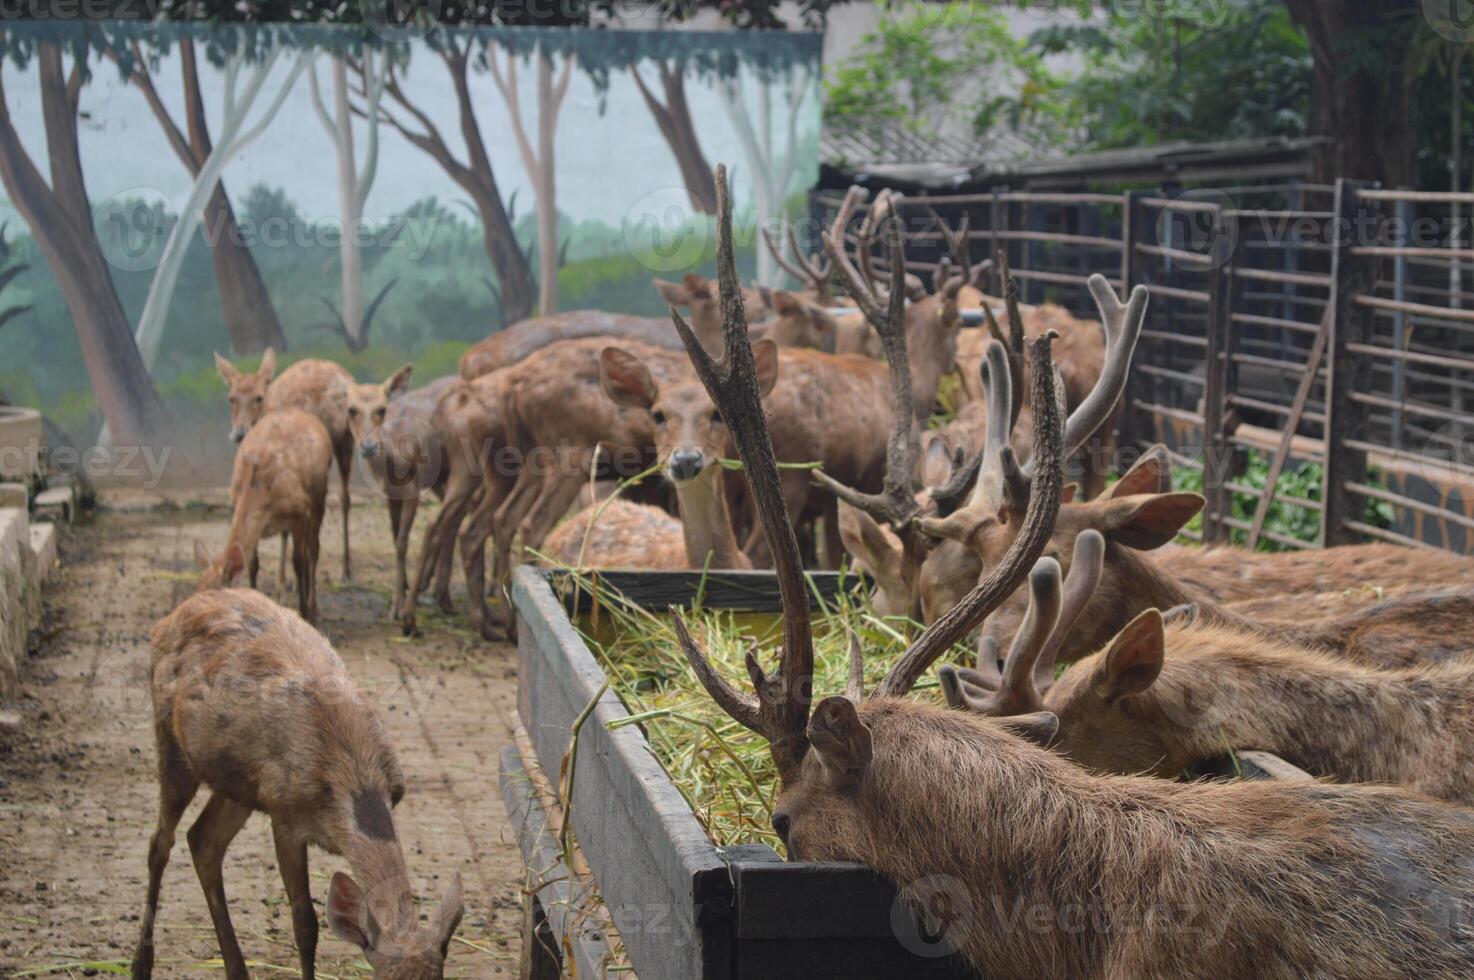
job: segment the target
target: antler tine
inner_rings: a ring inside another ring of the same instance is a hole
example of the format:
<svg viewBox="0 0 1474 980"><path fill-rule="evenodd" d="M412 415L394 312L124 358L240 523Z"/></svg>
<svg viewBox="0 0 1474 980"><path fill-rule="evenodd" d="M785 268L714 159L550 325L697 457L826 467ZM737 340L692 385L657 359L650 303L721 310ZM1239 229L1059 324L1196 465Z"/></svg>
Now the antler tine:
<svg viewBox="0 0 1474 980"><path fill-rule="evenodd" d="M849 659L849 671L844 696L850 700L857 703L864 698L864 665L862 645L858 635L852 631L847 631Z"/></svg>
<svg viewBox="0 0 1474 980"><path fill-rule="evenodd" d="M947 244L951 256L959 267L963 284L973 283L973 272L969 251L970 216L965 210L958 227L955 231L936 209L928 206L929 211L936 222L939 230Z"/></svg>
<svg viewBox="0 0 1474 980"><path fill-rule="evenodd" d="M812 286L812 279L809 270L802 266L801 260L797 259L797 251L795 261L790 261L784 254L782 249L773 236L770 228L762 227L761 234L770 253L779 266L797 281L802 282L809 282Z"/></svg>
<svg viewBox="0 0 1474 980"><path fill-rule="evenodd" d="M878 192L862 222L857 233L856 244L857 261L867 284L874 290L878 277L874 264L872 252L876 230L893 215L895 194L889 187Z"/></svg>
<svg viewBox="0 0 1474 980"><path fill-rule="evenodd" d="M1037 562L1030 576L1030 601L1024 620L1015 636L1003 669L1003 680L999 690L1000 700L1010 713L1025 713L1043 707L1033 683L1034 668L1057 625L1061 609L1061 571L1058 561L1046 556Z"/></svg>
<svg viewBox="0 0 1474 980"><path fill-rule="evenodd" d="M822 248L811 257L807 256L800 244L793 223L787 225L787 238L795 260L808 271L811 284L815 291L817 301L825 305L830 305L833 301L831 282L833 265L824 255Z"/></svg>
<svg viewBox="0 0 1474 980"><path fill-rule="evenodd" d="M941 485L930 489L929 494L936 507L937 517L944 518L954 513L970 494L979 473L983 459L983 453L978 453L970 460L966 460L964 447L956 447L952 458L948 477Z"/></svg>
<svg viewBox="0 0 1474 980"><path fill-rule="evenodd" d="M1123 305L1105 278L1096 273L1088 279L1089 288L1101 313L1106 344L1105 366L1093 389L1071 414L1066 424L1064 442L1065 455L1072 455L1095 433L1110 415L1124 391L1133 355L1146 313L1148 293L1144 286L1139 285L1132 290L1128 303ZM1024 469L1026 474L1031 472L1031 464Z"/></svg>
<svg viewBox="0 0 1474 980"><path fill-rule="evenodd" d="M678 608L673 605L670 609L678 642L698 680L723 710L744 726L759 734L767 735L763 726L758 698L734 688L714 667L706 654L694 640Z"/></svg>
<svg viewBox="0 0 1474 980"><path fill-rule="evenodd" d="M845 250L846 235L845 229L855 209L868 193L865 189L854 184L846 194L839 208L829 231L822 233L821 238L834 269L838 270L848 292L872 325L884 317L879 297L868 280L856 267Z"/></svg>
<svg viewBox="0 0 1474 980"><path fill-rule="evenodd" d="M872 300L861 305L866 317L880 336L889 369L892 423L882 490L880 494L862 493L842 484L820 471L814 473L815 480L846 502L888 523L899 532L906 532L917 509L911 482L918 450L905 324L904 293L893 289L887 296L886 308L882 311ZM893 274L899 279L905 264L899 222L892 220L886 226ZM832 257L853 289L852 269L843 255L842 243L831 235L824 239Z"/></svg>
<svg viewBox="0 0 1474 980"><path fill-rule="evenodd" d="M1062 487L1062 387L1057 384L1050 352L1052 337L1048 335L1029 342L1032 377L1031 403L1034 411L1036 466L1025 516L1016 538L1005 555L966 597L929 627L890 670L875 692L883 696L903 696L926 670L956 642L974 630L1021 583L1049 540L1060 503Z"/></svg>
<svg viewBox="0 0 1474 980"><path fill-rule="evenodd" d="M721 300L724 353L719 361L712 359L676 310L670 314L697 373L732 434L773 561L783 610L784 642L778 675L766 678L749 652L748 663L757 691L755 724L745 699L734 699L729 685L715 683L709 662L686 633L681 645L703 685L730 715L769 738L771 754L783 782L792 781L807 748L807 731L813 672L813 650L807 586L795 533L788 514L761 399L734 257L731 204L725 166L718 165L715 175L718 209L717 269Z"/></svg>
<svg viewBox="0 0 1474 980"><path fill-rule="evenodd" d="M1019 284L1012 275L1006 251L1000 248L996 253L995 259L1001 277L1002 291L1009 328L1008 346L1009 352L1009 364L1016 377L1022 378L1025 332L1019 301ZM1011 420L1016 422L1022 406L1022 383L1019 384L1011 404Z"/></svg>
<svg viewBox="0 0 1474 980"><path fill-rule="evenodd" d="M1036 692L1041 695L1053 684L1055 661L1065 639L1094 594L1102 576L1106 543L1100 532L1094 529L1087 529L1077 536L1074 544L1070 570L1064 580L1062 601L1055 626L1034 662L1032 683Z"/></svg>

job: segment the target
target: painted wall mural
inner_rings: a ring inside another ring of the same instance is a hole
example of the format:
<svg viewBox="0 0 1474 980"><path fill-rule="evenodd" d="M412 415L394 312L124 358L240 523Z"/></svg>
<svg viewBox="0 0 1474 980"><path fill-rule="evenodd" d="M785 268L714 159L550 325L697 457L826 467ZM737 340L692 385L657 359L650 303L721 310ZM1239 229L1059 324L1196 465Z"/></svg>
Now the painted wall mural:
<svg viewBox="0 0 1474 980"><path fill-rule="evenodd" d="M801 213L818 167L820 40L817 35L615 31L576 29L469 29L400 37L320 27L93 24L5 25L0 85L0 397L36 406L77 445L173 445L177 458L227 458L225 407L211 352L251 363L269 345L282 365L303 356L330 357L366 380L412 360L419 383L452 372L464 346L511 322L542 311L588 307L656 315L664 309L649 279L711 268L714 163L732 167L744 274L772 283L782 274L757 244L759 226Z"/></svg>

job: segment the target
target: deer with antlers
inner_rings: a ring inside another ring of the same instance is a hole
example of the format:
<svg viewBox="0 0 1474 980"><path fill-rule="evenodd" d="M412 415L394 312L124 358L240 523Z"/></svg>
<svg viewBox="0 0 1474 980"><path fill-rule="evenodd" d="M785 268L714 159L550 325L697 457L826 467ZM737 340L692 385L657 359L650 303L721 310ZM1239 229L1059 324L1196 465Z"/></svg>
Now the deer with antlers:
<svg viewBox="0 0 1474 980"><path fill-rule="evenodd" d="M135 980L150 978L154 963L154 928L162 881L181 817L202 784L212 793L186 836L220 948L225 977L244 980L250 976L231 921L222 877L227 849L254 811L270 816L277 867L287 891L302 977L314 978L318 922L310 891L308 845L345 857L354 874L334 873L328 890L327 919L333 934L361 948L376 978L439 980L463 907L460 877L454 878L428 928L419 921L391 811L405 793L404 777L372 703L357 691L343 663L324 636L299 617L251 590L216 590L194 594L154 627L149 672L160 790L158 824L149 846L147 898L131 972Z"/></svg>
<svg viewBox="0 0 1474 980"><path fill-rule="evenodd" d="M1008 724L1096 771L1175 777L1231 748L1268 750L1315 775L1340 781L1400 784L1438 798L1468 804L1474 799L1474 665L1467 662L1393 668L1366 666L1245 631L1182 617L1169 625L1155 608L1139 614L1100 651L1076 663L1055 680L1054 666L1064 633L1084 611L1101 578L1106 542L1092 529L1077 538L1062 597L1058 561L1042 558L1032 576L1029 609L1001 669L996 664L997 645L991 638L982 644L976 669L939 668L948 704L1011 720ZM1398 599L1414 622L1428 611L1426 598Z"/></svg>
<svg viewBox="0 0 1474 980"><path fill-rule="evenodd" d="M772 818L792 860L859 860L902 887L941 874L963 891L971 916L956 949L982 975L1110 977L1465 976L1474 966L1474 937L1463 918L1463 904L1474 888L1474 823L1464 810L1390 790L1283 783L1192 784L1092 775L1016 736L999 722L901 700L921 673L1022 581L1046 545L1061 492L1062 414L1047 338L1029 342L1036 451L1027 508L1011 549L958 605L913 642L870 697L862 697L859 643L851 640L852 676L845 695L822 698L810 713L813 655L807 591L767 432L732 259L730 214L719 207L719 279L723 294L724 350L715 360L682 324L680 333L699 376L729 424L774 556L783 610L783 652L777 675L766 674L754 652L747 661L755 693L742 692L715 669L674 610L676 636L698 679L729 715L767 740L782 787ZM898 410L889 445L902 457L913 434ZM1144 912L1173 909L1170 923ZM1031 909L1028 929L1012 917ZM718 167L718 193L725 192L725 171Z"/></svg>

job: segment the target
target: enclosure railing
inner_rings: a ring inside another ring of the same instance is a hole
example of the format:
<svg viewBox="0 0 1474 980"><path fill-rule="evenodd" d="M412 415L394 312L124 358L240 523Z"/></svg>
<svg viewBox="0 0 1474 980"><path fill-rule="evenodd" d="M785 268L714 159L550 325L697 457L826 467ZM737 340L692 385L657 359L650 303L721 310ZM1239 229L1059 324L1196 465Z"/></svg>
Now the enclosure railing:
<svg viewBox="0 0 1474 980"><path fill-rule="evenodd" d="M1474 194L1386 190L1342 179L1334 185L1301 183L1168 192L1044 193L1008 191L902 197L896 207L903 223L910 272L932 275L964 219L974 260L1003 251L1027 303L1057 301L1082 317L1096 315L1084 285L1091 274L1102 273L1118 290L1144 284L1153 298L1125 398L1120 445L1127 454L1161 441L1170 448L1183 485L1199 485L1208 501L1196 539L1301 548L1373 539L1474 551L1474 449L1466 449L1474 418L1466 408L1474 387L1474 236L1464 232L1464 215L1474 215ZM826 226L841 196L820 191L811 202L816 225Z"/></svg>

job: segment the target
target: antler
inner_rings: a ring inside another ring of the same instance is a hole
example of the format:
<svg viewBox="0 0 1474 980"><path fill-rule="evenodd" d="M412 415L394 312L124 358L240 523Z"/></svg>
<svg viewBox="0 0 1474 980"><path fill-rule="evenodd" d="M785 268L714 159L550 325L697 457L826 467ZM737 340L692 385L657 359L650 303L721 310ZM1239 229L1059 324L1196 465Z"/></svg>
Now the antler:
<svg viewBox="0 0 1474 980"><path fill-rule="evenodd" d="M1103 569L1105 542L1100 533L1090 528L1076 537L1069 575L1065 577L1062 601L1058 595L1059 569L1054 559L1042 559L1034 569L1034 577L1052 578L1055 596L1041 596L1041 586L1030 579L1034 588L1024 622L1020 627L1000 676L995 662L987 662L988 649L980 643L978 667L973 671L945 665L939 671L945 698L952 707L965 707L994 717L1023 714L1044 709L1043 695L1054 683L1054 663L1064 640L1096 591Z"/></svg>
<svg viewBox="0 0 1474 980"><path fill-rule="evenodd" d="M820 484L846 502L905 533L918 509L911 482L918 450L905 322L904 293L892 288L883 298L857 271L844 252L843 226L853 205L864 193L862 188L852 186L830 231L823 236L824 245L851 295L880 337L889 368L892 420L882 492L878 494L859 492L816 470L814 477ZM904 253L898 221L892 220L886 224L893 278L900 279L904 269Z"/></svg>
<svg viewBox="0 0 1474 980"><path fill-rule="evenodd" d="M798 240L794 227L790 222L786 229L787 239L794 258L790 261L785 257L782 248L775 240L770 230L764 226L762 234L770 252L781 268L800 282L806 282L814 290L816 304L823 306L832 305L834 301L830 284L833 265L821 252L810 258L806 257Z"/></svg>
<svg viewBox="0 0 1474 980"><path fill-rule="evenodd" d="M676 310L669 311L697 374L731 431L773 560L784 614L784 641L777 675L765 676L751 648L746 663L757 697L740 692L722 678L690 635L678 611L673 609L677 639L698 678L717 702L743 725L766 737L781 779L786 783L794 777L807 747L807 727L813 671L813 651L807 588L796 537L787 512L774 453L763 410L733 251L731 204L725 166L717 166L715 176L718 207L718 237L717 260L724 352L720 360L713 360Z"/></svg>
<svg viewBox="0 0 1474 980"><path fill-rule="evenodd" d="M959 289L963 284L981 288L981 280L993 267L992 260L986 260L977 267L973 266L970 257L970 215L965 211L956 231L933 207L929 209L947 246L953 262L957 264L959 271ZM949 276L943 275L938 281L938 292Z"/></svg>
<svg viewBox="0 0 1474 980"><path fill-rule="evenodd" d="M1062 496L1062 387L1049 354L1053 333L1029 342L1032 377L1032 403L1035 426L1036 465L1025 515L1018 534L1006 554L966 597L924 631L890 670L876 690L877 695L902 696L929 667L956 642L971 632L1019 586L1049 540Z"/></svg>

